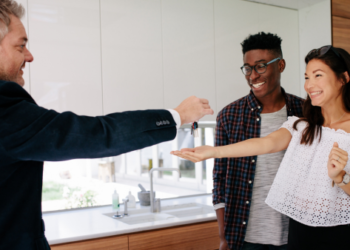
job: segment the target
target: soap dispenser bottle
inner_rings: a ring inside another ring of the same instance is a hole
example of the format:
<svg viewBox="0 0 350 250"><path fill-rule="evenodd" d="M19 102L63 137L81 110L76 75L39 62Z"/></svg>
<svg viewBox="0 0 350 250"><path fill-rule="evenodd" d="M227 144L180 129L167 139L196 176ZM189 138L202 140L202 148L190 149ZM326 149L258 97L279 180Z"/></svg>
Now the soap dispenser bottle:
<svg viewBox="0 0 350 250"><path fill-rule="evenodd" d="M119 205L120 207L119 202L119 194L115 191L117 190L115 190L112 196L112 206L114 211L118 211L119 209Z"/></svg>
<svg viewBox="0 0 350 250"><path fill-rule="evenodd" d="M129 200L128 205L130 208L135 208L136 206L136 201L135 197L131 194L131 191L129 191L128 200Z"/></svg>

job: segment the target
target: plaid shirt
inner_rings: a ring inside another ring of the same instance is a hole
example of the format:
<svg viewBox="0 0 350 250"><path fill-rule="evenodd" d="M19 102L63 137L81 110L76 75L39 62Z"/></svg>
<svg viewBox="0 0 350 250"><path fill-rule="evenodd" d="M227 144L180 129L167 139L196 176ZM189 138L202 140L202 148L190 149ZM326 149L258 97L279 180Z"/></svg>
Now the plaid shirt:
<svg viewBox="0 0 350 250"><path fill-rule="evenodd" d="M215 159L213 174L214 187L213 192L213 204L225 203L225 220L224 224L225 232L225 237L228 243L229 248L235 250L239 250L243 245L246 232L250 209L251 202L247 203L247 201L251 201L256 166L257 156L251 156L251 157ZM261 125L260 116L262 107L251 90L250 94L228 105L218 114L217 119L215 145L220 146L231 144L253 138L259 138ZM286 93L282 87L282 92L286 100L287 116L302 116L302 111L303 99Z"/></svg>

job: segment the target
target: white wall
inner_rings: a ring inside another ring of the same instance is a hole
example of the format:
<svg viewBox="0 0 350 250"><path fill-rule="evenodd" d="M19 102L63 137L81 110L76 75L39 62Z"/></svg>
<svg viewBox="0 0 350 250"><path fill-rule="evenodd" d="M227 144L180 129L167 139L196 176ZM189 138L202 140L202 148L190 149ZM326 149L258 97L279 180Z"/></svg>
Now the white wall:
<svg viewBox="0 0 350 250"><path fill-rule="evenodd" d="M249 35L261 31L276 33L283 38L282 47L287 64L286 70L282 76L282 84L289 93L300 95L299 20L298 11L238 0L75 0L20 0L28 4L28 27L31 53L35 56L28 75L31 93L40 105L60 111L71 110L79 114L98 115L119 111L140 109L173 108L187 96L194 95L208 99L216 112L204 120L215 120L216 115L224 106L248 93L249 89L239 68L243 63L240 43Z"/></svg>
<svg viewBox="0 0 350 250"><path fill-rule="evenodd" d="M299 10L299 33L300 41L299 39L300 49L300 81L301 97L306 97L306 93L304 90L304 84L305 80L304 76L305 70L305 64L304 59L308 52L313 49L332 44L331 9L331 0L327 0L316 4Z"/></svg>

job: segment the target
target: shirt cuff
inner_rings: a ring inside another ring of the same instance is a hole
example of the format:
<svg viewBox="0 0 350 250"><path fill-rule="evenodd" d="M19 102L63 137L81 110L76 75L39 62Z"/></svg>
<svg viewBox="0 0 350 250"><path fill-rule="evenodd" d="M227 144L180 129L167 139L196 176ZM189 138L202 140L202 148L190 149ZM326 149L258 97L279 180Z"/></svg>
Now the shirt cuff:
<svg viewBox="0 0 350 250"><path fill-rule="evenodd" d="M225 203L219 203L214 205L214 210L219 210L217 209L225 208Z"/></svg>
<svg viewBox="0 0 350 250"><path fill-rule="evenodd" d="M167 111L169 111L173 117L174 120L176 124L176 128L179 129L181 125L181 119L179 114L176 110L172 109L167 109Z"/></svg>

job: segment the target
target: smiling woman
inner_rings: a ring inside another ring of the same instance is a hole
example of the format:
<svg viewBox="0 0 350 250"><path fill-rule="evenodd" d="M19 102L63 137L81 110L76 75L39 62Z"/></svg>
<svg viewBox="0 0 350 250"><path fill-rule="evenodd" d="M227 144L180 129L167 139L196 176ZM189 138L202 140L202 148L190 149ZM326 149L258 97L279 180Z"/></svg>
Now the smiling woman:
<svg viewBox="0 0 350 250"><path fill-rule="evenodd" d="M350 67L350 57L348 52L340 48L334 48L331 46L324 46L319 49L315 49L309 52L305 59L307 66L305 74L305 90L308 94L303 111L305 118L302 120L307 120L309 125L307 127L300 142L308 144L312 144L315 136L322 133L321 127L322 125L332 127L339 129L341 124L340 121L344 119L349 119L349 114L345 114L350 111L350 89L348 68ZM321 108L331 104L335 103L338 108L328 111Z"/></svg>

